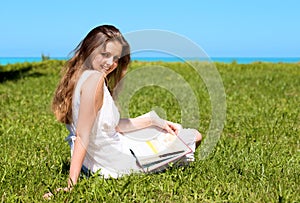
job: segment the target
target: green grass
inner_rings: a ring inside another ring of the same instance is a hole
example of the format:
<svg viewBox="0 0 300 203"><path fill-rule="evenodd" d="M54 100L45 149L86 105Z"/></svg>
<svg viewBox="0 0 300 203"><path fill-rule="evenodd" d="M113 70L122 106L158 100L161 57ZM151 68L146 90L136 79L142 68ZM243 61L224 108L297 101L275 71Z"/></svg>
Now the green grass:
<svg viewBox="0 0 300 203"><path fill-rule="evenodd" d="M300 101L300 64L268 63L256 63L244 65L216 63L217 68L223 80L226 93L227 111L226 123L220 139L213 152L204 160L198 159L187 168L174 168L160 174L142 175L134 175L116 179L102 179L98 177L82 178L71 193L59 193L51 200L58 202L214 202L299 202L300 180L300 153L299 149L300 111L299 105ZM64 126L56 122L50 110L50 104L59 76L63 62L50 60L38 63L29 63L0 66L0 201L5 202L38 202L43 201L43 194L58 187L66 186L69 163L69 148L64 139L68 133ZM141 89L133 98L130 105L131 115L135 116L150 110L152 105L167 109L167 118L176 122L180 117L178 104L167 91L154 87ZM201 125L198 129L205 135L209 125L211 116L210 101L204 84L199 79L195 81L195 77L188 69L187 65L179 63L164 63L160 62L156 65L165 65L182 74L185 79L191 83L199 99ZM130 70L155 63L132 62Z"/></svg>

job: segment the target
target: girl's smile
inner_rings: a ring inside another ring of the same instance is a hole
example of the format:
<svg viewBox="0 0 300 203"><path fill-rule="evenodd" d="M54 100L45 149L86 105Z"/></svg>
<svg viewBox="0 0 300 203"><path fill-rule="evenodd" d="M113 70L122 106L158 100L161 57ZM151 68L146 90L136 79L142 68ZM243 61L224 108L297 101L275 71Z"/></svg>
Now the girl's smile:
<svg viewBox="0 0 300 203"><path fill-rule="evenodd" d="M111 41L106 44L105 50L101 50L100 53L97 53L93 61L93 68L100 71L105 73L107 75L113 71L117 66L118 64L118 60L120 59L122 51L122 47L120 43L116 41Z"/></svg>

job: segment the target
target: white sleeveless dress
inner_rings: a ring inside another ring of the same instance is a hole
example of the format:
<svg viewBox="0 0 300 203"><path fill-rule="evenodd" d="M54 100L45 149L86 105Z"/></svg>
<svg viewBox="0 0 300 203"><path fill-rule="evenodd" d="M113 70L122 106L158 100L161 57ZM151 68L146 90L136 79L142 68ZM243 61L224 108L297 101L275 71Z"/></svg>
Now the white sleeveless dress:
<svg viewBox="0 0 300 203"><path fill-rule="evenodd" d="M117 132L115 128L118 124L120 118L120 114L105 83L103 89L104 87L103 103L101 108L98 112L90 134L88 147L87 148L87 152L82 166L92 172L99 172L105 179L110 177L115 178L128 174L135 172L141 172L141 170L138 166L136 160L130 152L130 150L125 141L122 137L123 135ZM70 133L66 140L68 141L71 148L71 156L73 151L77 122L80 103L80 94L81 86L90 75L98 71L94 70L86 70L81 75L76 86L73 97L72 114L73 121L71 125L66 125ZM187 141L187 137L185 137L185 142L191 147L194 152L195 149L195 137L191 137Z"/></svg>

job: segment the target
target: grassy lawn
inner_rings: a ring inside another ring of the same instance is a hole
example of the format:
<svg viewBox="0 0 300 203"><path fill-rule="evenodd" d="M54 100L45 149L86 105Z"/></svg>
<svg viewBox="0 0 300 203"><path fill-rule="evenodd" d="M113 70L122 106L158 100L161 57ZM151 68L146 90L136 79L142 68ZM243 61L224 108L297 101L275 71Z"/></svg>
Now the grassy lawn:
<svg viewBox="0 0 300 203"><path fill-rule="evenodd" d="M134 175L116 179L102 179L98 177L82 178L71 193L59 193L51 200L58 202L208 202L300 202L300 149L299 145L300 131L300 64L268 63L238 64L234 63L230 64L216 63L217 68L222 78L225 90L227 107L226 122L221 137L213 151L206 159L198 159L187 168L172 168L164 173L147 175ZM69 147L64 140L68 133L64 126L56 121L50 110L51 99L57 83L63 62L51 60L37 63L28 63L0 66L0 201L5 202L38 202L43 201L43 194L58 187L66 186L70 158ZM158 106L166 110L167 119L178 122L180 116L178 112L180 108L172 96L166 90L154 87L140 89L130 103L131 116L135 116L150 110L152 106ZM199 98L200 124L198 130L202 132L205 137L211 118L211 110L209 96L203 83L195 83L194 76L188 69L187 65L182 63L168 63L158 62L157 65L163 65L181 73L185 80L192 84L195 94ZM132 62L130 71L141 66L151 65L155 63Z"/></svg>

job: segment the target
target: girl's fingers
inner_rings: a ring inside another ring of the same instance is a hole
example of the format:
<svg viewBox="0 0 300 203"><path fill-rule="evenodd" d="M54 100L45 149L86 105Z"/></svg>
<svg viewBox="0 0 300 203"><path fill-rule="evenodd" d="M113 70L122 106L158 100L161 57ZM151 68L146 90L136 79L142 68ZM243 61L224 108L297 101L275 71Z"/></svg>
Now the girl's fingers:
<svg viewBox="0 0 300 203"><path fill-rule="evenodd" d="M50 191L49 193L44 194L43 197L45 199L50 200L53 195Z"/></svg>
<svg viewBox="0 0 300 203"><path fill-rule="evenodd" d="M174 135L178 134L176 132L176 128L175 130L172 126L166 125L165 130L169 133L173 135Z"/></svg>
<svg viewBox="0 0 300 203"><path fill-rule="evenodd" d="M169 121L167 121L167 124L170 129L175 133L172 133L177 135L179 131L178 126L173 123Z"/></svg>
<svg viewBox="0 0 300 203"><path fill-rule="evenodd" d="M58 188L57 187L56 192L58 192L62 190L64 189L62 188Z"/></svg>
<svg viewBox="0 0 300 203"><path fill-rule="evenodd" d="M66 187L64 188L59 188L55 189L55 192L60 192L61 191L68 192L72 189L67 187ZM50 200L53 195L53 193L51 192L49 192L43 195L44 200L45 199Z"/></svg>

